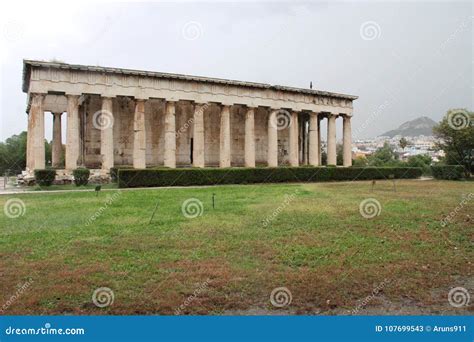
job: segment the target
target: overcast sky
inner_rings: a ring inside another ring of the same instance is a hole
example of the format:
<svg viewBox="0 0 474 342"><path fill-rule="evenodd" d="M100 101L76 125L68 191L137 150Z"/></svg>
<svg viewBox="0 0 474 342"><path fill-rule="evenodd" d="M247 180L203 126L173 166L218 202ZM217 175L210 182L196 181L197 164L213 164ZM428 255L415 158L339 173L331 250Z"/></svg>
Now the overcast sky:
<svg viewBox="0 0 474 342"><path fill-rule="evenodd" d="M344 2L340 3L310 2L140 2L100 3L63 1L58 3L39 1L27 3L0 4L1 51L0 141L27 128L26 95L21 91L22 59L57 59L64 62L169 72L261 82L307 88L311 80L315 89L346 93L360 96L354 103L353 134L355 138L372 137L394 128L405 121L424 115L438 121L449 108L473 108L473 2ZM52 115L46 115L46 139L51 140Z"/></svg>

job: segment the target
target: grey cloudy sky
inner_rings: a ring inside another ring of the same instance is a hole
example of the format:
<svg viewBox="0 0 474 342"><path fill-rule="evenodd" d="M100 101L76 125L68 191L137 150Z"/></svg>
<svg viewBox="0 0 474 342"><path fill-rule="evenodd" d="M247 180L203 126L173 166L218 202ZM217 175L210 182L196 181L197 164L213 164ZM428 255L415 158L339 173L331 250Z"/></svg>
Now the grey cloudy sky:
<svg viewBox="0 0 474 342"><path fill-rule="evenodd" d="M449 108L473 108L473 2L329 2L181 2L101 3L64 1L56 3L41 1L26 3L17 1L13 4L1 3L1 54L0 141L27 128L26 95L21 92L22 59L56 59L70 63L141 69L234 79L308 88L310 80L316 89L354 94L360 97L354 104L353 130L355 138L371 137L396 127L403 122L424 115L438 121ZM51 139L52 115L46 115L46 138Z"/></svg>

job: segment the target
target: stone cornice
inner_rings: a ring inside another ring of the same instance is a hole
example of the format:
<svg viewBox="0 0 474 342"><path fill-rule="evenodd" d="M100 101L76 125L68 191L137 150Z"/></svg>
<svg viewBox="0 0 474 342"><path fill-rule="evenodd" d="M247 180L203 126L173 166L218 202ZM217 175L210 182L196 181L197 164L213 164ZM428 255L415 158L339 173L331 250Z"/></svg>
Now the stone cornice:
<svg viewBox="0 0 474 342"><path fill-rule="evenodd" d="M25 60L23 74L23 91L29 93L33 92L75 94L96 94L107 97L126 96L144 99L153 98L161 98L169 100L188 100L198 102L219 102L226 105L239 104L251 106L264 106L280 108L290 108L296 110L325 111L330 112L352 114L352 102L356 96L328 92L316 90L277 86L266 84L173 74L123 69L76 65L72 65L64 63L46 62Z"/></svg>

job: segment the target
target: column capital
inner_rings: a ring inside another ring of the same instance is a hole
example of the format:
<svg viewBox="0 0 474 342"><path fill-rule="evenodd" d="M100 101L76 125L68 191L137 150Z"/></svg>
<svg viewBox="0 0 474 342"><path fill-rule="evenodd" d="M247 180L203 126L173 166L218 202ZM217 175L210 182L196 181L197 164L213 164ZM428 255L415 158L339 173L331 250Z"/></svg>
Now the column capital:
<svg viewBox="0 0 474 342"><path fill-rule="evenodd" d="M149 98L149 96L137 95L136 95L132 97L136 100L148 100Z"/></svg>
<svg viewBox="0 0 474 342"><path fill-rule="evenodd" d="M28 95L30 95L30 97L36 97L41 96L43 97L47 95L47 93L37 92L32 92Z"/></svg>
<svg viewBox="0 0 474 342"><path fill-rule="evenodd" d="M66 98L71 99L75 99L75 98L79 99L79 97L83 94L66 94Z"/></svg>
<svg viewBox="0 0 474 342"><path fill-rule="evenodd" d="M32 104L38 104L42 103L46 95L47 94L41 93L30 93L30 100Z"/></svg>

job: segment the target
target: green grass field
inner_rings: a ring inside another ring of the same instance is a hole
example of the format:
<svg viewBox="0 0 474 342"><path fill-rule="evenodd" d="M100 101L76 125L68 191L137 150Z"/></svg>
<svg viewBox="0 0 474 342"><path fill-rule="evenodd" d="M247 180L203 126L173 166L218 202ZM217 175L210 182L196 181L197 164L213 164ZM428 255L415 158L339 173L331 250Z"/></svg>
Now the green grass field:
<svg viewBox="0 0 474 342"><path fill-rule="evenodd" d="M0 196L1 208L13 210L11 199L20 200L25 204L23 215L11 219L3 210L0 216L0 309L6 314L175 314L219 314L256 311L266 313L281 312L301 314L322 313L343 313L359 307L360 311L387 306L407 305L434 312L458 313L460 309L450 306L447 300L448 289L458 286L470 287L473 281L474 199L461 203L474 189L474 182L458 182L406 180L396 182L396 193L391 181L378 181L373 190L370 182L229 186L214 187L102 191L97 198L93 192L42 193ZM92 294L98 287L110 287L115 295L113 304L101 309L92 303ZM292 302L281 310L270 303L270 294L276 287L287 287L292 293ZM369 219L360 215L359 204L367 198L375 198L382 205L379 215ZM202 202L202 215L190 219L181 213L183 202L194 197ZM382 289L361 308L360 303L382 283ZM453 220L442 226L442 219L456 210ZM157 202L158 206L154 219L149 222ZM213 192L215 196L215 209L211 208ZM29 284L24 290L18 291L25 282Z"/></svg>

